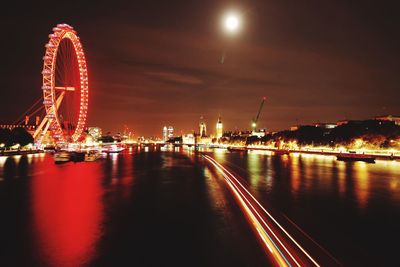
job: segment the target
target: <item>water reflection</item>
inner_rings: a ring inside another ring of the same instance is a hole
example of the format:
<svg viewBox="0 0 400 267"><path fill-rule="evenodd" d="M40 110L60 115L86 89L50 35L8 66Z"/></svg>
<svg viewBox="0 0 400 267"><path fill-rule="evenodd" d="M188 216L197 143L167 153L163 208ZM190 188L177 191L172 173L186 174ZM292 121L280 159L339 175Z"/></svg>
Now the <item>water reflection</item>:
<svg viewBox="0 0 400 267"><path fill-rule="evenodd" d="M307 196L321 196L345 200L357 205L359 209L365 209L373 197L381 199L390 196L400 207L400 162L392 161L377 161L375 165L362 162L343 162L337 161L335 157L331 156L311 155L306 154L274 155L266 153L256 153L253 151L246 154L242 153L227 153L215 152L213 157L220 162L228 163L232 166L236 166L236 171L243 176L244 179L248 179L249 186L257 194L261 192L261 194L270 193L288 194L292 197Z"/></svg>
<svg viewBox="0 0 400 267"><path fill-rule="evenodd" d="M16 177L16 163L14 157L7 157L4 164L3 169L3 174L4 180L9 180Z"/></svg>
<svg viewBox="0 0 400 267"><path fill-rule="evenodd" d="M369 184L370 182L369 177L369 173L367 167L367 163L361 162L356 162L352 164L350 166L350 163L347 167L351 167L354 174L354 180L353 178L355 197L357 198L357 202L359 206L361 209L365 208L368 203L369 199L370 191Z"/></svg>
<svg viewBox="0 0 400 267"><path fill-rule="evenodd" d="M57 166L52 161L48 161L39 168L46 168L45 174L36 176L32 181L32 194L33 228L35 239L41 258L48 260L46 265L57 266L79 266L89 261L93 256L95 249L96 242L99 238L101 233L100 229L100 225L102 218L102 205L101 198L102 194L100 169L100 165L95 163L91 164L75 164L69 163L65 165Z"/></svg>
<svg viewBox="0 0 400 267"><path fill-rule="evenodd" d="M400 219L400 161L378 161L374 164L362 162L347 162L337 161L334 156L309 155L305 154L273 155L258 153L219 153L214 156L221 163L227 165L239 176L248 181L247 185L250 191L266 208L279 215L283 214L302 228L305 232L322 245L336 257L346 265L352 266L381 265L382 259L389 266L394 265L389 263L397 262L395 247L385 246L376 246L376 244L385 244L397 241L400 237L397 230Z"/></svg>
<svg viewBox="0 0 400 267"><path fill-rule="evenodd" d="M290 160L291 166L290 164L291 174L291 188L292 192L296 197L300 188L301 180L301 176L300 155L298 154L292 154L291 161Z"/></svg>
<svg viewBox="0 0 400 267"><path fill-rule="evenodd" d="M250 183L251 186L256 186L259 184L261 172L262 170L260 167L261 161L259 156L258 154L249 152L247 158L247 163L249 175Z"/></svg>
<svg viewBox="0 0 400 267"><path fill-rule="evenodd" d="M241 220L229 206L234 203L223 179L211 179L214 175L210 169L201 167L199 153L188 147L176 150L172 147L162 152L151 148L147 151L143 148L134 148L126 154L110 154L105 159L90 163L55 165L51 156L42 154L17 157L0 157L0 182L4 199L3 212L13 220L16 213L23 214L12 227L8 224L2 224L4 231L15 227L6 244L28 240L29 252L23 250L25 246L15 246L14 250L28 258L30 251L40 260L40 266L79 266L87 264L103 266L124 265L113 262L118 259L135 261L137 254L133 256L132 251L138 251L142 254L154 249L154 240L165 242L157 247L166 257L174 255L173 248L165 249L177 235L181 234L182 243L201 244L189 258L205 248L216 246L215 258L220 258L220 248L226 249L228 243L234 244L226 253L234 250L235 243L229 239L231 225ZM288 155L275 155L263 152L228 153L224 150L215 150L215 158L242 177L253 194L268 208L275 212L283 213L302 227L309 235L324 243L329 251L335 252L348 251L350 260L362 258L354 255L359 247L371 254L382 256L386 255L375 246L371 249L364 246L368 243L372 245L400 238L396 231L400 218L400 162L390 161L379 161L375 164L339 162L333 157L294 154ZM366 242L365 232L371 233L371 229L379 231L373 242ZM109 259L108 264L94 264L90 261L100 255ZM212 242L219 236L225 238L219 247ZM240 237L247 224L240 224L237 228ZM213 238L202 240L210 236L212 226L217 229ZM33 236L25 237L26 227ZM254 250L254 246L244 245L238 249L245 247ZM147 259L151 252L140 258Z"/></svg>

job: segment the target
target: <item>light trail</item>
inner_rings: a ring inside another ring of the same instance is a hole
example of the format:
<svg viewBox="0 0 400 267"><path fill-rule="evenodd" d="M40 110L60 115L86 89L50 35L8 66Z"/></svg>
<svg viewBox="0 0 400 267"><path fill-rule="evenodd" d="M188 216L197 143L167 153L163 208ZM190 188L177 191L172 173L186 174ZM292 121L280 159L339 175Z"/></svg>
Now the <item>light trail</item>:
<svg viewBox="0 0 400 267"><path fill-rule="evenodd" d="M207 155L202 155L210 164L214 166L219 173L222 174L230 189L233 193L247 217L251 221L252 225L260 237L262 242L268 250L270 255L276 262L280 266L302 266L307 265L320 266L312 256L299 244L255 198L230 171L211 157ZM265 218L263 214L267 215L270 221Z"/></svg>

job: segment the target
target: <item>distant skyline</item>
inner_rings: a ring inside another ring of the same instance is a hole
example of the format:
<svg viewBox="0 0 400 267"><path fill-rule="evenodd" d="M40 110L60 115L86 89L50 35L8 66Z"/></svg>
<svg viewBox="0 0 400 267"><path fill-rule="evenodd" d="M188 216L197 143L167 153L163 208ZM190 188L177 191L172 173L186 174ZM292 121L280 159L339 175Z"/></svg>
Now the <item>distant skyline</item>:
<svg viewBox="0 0 400 267"><path fill-rule="evenodd" d="M346 1L319 1L295 2L283 0L277 1L187 1L113 1L111 6L109 1L60 2L56 5L51 2L21 4L16 2L5 8L1 18L4 40L1 44L3 65L0 75L2 83L2 102L0 106L0 121L17 119L41 94L41 74L44 46L53 27L58 23L68 23L76 29L82 41L88 61L90 94L88 126L100 126L105 131L123 131L125 125L134 130L135 135L160 136L163 125L173 125L177 133L197 130L200 116L206 119L208 131L213 132L220 113L225 130L248 129L263 96L267 98L258 126L272 130L286 129L295 124L307 124L315 122L335 122L342 119L365 119L384 114L400 114L400 63L400 38L398 31L400 20L394 1L350 3ZM232 8L242 13L244 24L238 36L230 37L222 33L220 20L225 11ZM225 49L227 54L223 65L219 62Z"/></svg>

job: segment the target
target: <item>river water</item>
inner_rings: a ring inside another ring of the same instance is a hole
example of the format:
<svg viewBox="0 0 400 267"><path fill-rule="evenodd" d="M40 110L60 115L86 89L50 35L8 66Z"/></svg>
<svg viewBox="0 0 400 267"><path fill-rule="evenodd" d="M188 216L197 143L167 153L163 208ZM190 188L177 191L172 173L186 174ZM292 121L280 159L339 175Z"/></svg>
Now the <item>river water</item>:
<svg viewBox="0 0 400 267"><path fill-rule="evenodd" d="M150 149L132 149L119 154L110 154L95 162L68 163L60 165L55 165L51 154L41 154L0 158L0 266L266 266L270 264L252 229L222 178L203 160L201 153L180 149L169 151L159 151ZM338 162L334 157L296 154L279 156L266 152L230 153L223 150L214 150L207 153L239 176L251 193L291 231L303 232L299 237L301 242L313 244L346 266L394 266L397 262L395 242L400 239L400 231L396 230L400 222L400 162L378 161L374 164L358 162L352 163Z"/></svg>

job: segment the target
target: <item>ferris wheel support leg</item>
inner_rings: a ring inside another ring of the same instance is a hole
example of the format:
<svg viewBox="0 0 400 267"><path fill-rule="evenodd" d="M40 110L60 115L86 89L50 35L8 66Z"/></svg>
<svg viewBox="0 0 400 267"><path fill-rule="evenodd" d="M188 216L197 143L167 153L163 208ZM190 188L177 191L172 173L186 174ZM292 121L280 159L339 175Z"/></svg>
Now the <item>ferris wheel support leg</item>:
<svg viewBox="0 0 400 267"><path fill-rule="evenodd" d="M44 126L48 121L49 120L45 117L42 121L38 127L35 131L33 135L33 138L36 139L36 138L39 134Z"/></svg>
<svg viewBox="0 0 400 267"><path fill-rule="evenodd" d="M40 141L47 131L50 125L51 121L49 121L47 117L45 117L40 124L33 134L33 138L36 139L39 135L41 136L38 141L40 140ZM58 109L60 106L62 101L65 94L65 92L62 92L56 101L56 108ZM45 126L44 130L43 128L44 126ZM43 131L41 130L43 129Z"/></svg>
<svg viewBox="0 0 400 267"><path fill-rule="evenodd" d="M40 141L40 143L42 139L46 133L52 121L50 120L49 119L41 135Z"/></svg>

